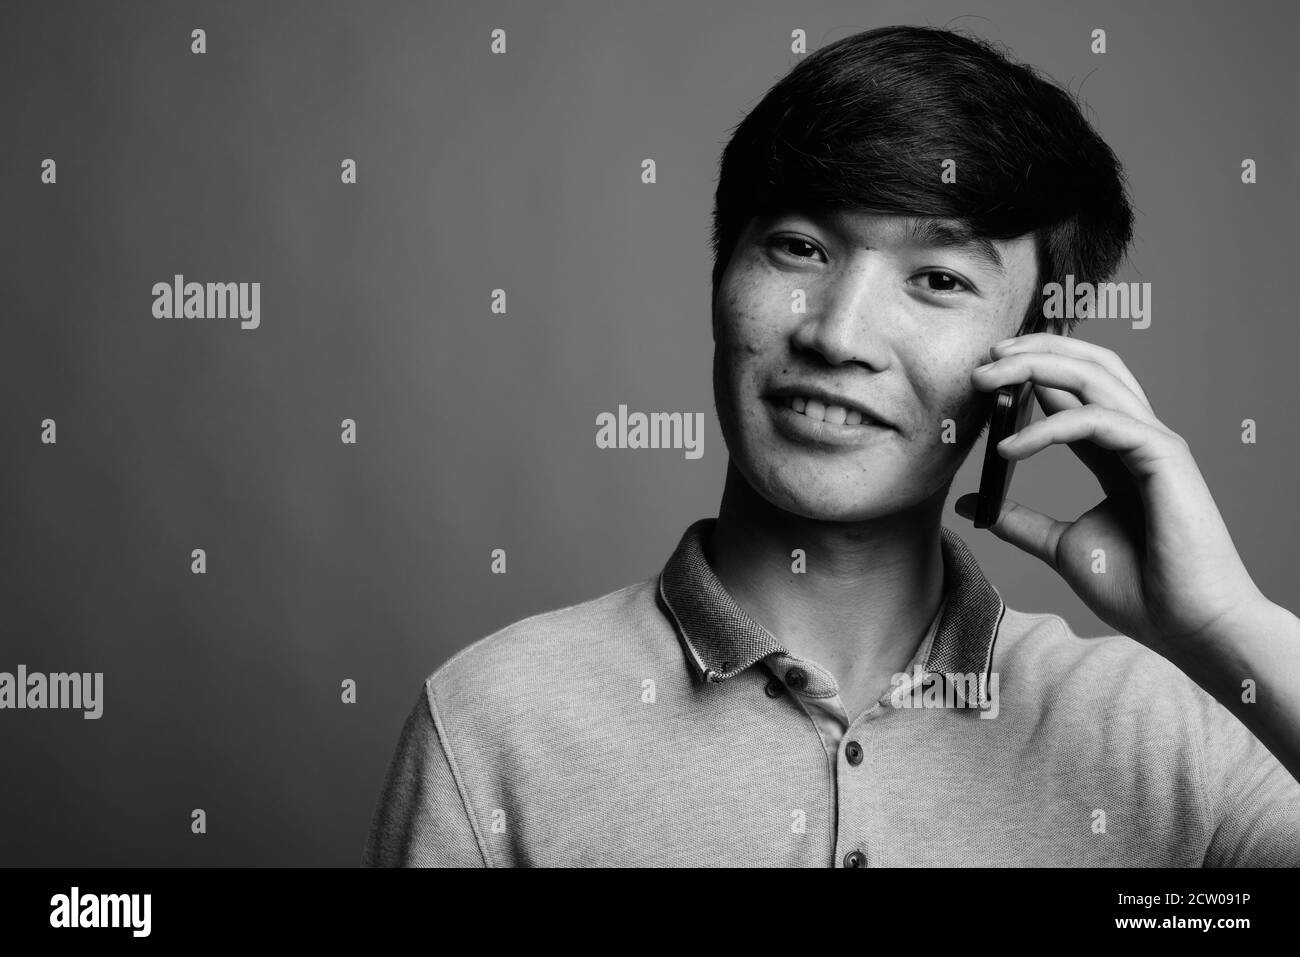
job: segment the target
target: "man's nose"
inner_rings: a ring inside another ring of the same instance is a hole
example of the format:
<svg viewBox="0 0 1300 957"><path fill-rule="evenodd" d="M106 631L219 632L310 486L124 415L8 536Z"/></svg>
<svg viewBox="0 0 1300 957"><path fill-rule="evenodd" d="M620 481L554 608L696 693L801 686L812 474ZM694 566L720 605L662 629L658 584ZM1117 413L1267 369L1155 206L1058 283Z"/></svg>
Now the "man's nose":
<svg viewBox="0 0 1300 957"><path fill-rule="evenodd" d="M896 309L888 266L877 259L848 267L808 292L808 313L795 330L794 339L799 346L819 353L833 366L856 360L878 370L888 365L890 314Z"/></svg>

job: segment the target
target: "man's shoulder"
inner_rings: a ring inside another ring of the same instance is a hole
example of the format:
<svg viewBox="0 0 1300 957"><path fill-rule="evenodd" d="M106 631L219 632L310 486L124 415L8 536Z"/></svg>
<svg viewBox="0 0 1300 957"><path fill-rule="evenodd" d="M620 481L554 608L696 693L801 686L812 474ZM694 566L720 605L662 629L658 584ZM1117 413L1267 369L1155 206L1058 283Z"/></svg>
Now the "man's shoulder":
<svg viewBox="0 0 1300 957"><path fill-rule="evenodd" d="M1125 635L1113 633L1093 637L1080 635L1061 615L1048 612L1031 612L1014 609L1007 604L997 634L995 652L1001 650L1032 659L1039 665L1059 664L1064 667L1111 667L1136 652L1155 654Z"/></svg>
<svg viewBox="0 0 1300 957"><path fill-rule="evenodd" d="M1082 637L1060 615L1019 611L1006 607L994 649L994 671L1001 670L1004 683L1009 678L1022 687L1033 686L1049 701L1058 706L1076 698L1081 705L1084 700L1108 699L1112 711L1122 711L1125 702L1147 712L1169 709L1187 718L1186 707L1193 705L1202 712L1213 710L1212 699L1171 661L1123 633Z"/></svg>
<svg viewBox="0 0 1300 957"><path fill-rule="evenodd" d="M484 700L523 702L555 694L557 687L579 688L587 677L607 673L615 659L635 657L646 643L662 637L667 624L657 606L658 574L585 601L522 618L478 639L461 649L425 679L429 694L450 704L459 699L472 699L481 707Z"/></svg>

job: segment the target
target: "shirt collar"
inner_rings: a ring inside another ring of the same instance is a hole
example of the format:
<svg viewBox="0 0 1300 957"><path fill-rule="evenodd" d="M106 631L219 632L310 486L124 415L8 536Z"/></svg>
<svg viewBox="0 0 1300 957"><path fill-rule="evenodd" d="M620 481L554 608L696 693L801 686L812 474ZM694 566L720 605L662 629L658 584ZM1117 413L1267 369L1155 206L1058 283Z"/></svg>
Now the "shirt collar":
<svg viewBox="0 0 1300 957"><path fill-rule="evenodd" d="M771 653L788 653L775 637L738 606L714 573L705 556L702 542L712 533L717 518L704 518L690 524L659 576L659 592L675 624L698 680L720 683L740 673ZM940 526L944 572L944 604L923 667L928 674L982 674L988 683L994 642L1005 607L999 594L984 576L968 547L958 535Z"/></svg>

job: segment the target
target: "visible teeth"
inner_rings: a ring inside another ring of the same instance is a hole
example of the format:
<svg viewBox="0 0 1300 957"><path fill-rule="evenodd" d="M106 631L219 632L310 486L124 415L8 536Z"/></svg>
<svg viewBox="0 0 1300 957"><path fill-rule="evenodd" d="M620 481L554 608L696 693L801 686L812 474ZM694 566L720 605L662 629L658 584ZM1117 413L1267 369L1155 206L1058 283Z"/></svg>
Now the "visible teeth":
<svg viewBox="0 0 1300 957"><path fill-rule="evenodd" d="M796 395L789 398L790 407L799 412L812 418L834 424L859 425L865 420L862 413L856 410L850 410L838 405L828 405L818 400Z"/></svg>

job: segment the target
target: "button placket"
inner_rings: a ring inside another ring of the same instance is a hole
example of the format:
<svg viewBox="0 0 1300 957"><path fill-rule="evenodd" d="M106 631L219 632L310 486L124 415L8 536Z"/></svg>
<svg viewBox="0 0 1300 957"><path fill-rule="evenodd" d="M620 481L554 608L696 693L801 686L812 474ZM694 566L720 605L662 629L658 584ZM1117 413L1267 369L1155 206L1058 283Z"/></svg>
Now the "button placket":
<svg viewBox="0 0 1300 957"><path fill-rule="evenodd" d="M865 843L873 839L868 823L860 818L864 793L873 790L874 783L867 762L867 749L871 742L872 729L861 717L846 726L839 750L843 760L836 775L837 801L837 851L841 854L840 867L870 867L870 858Z"/></svg>

